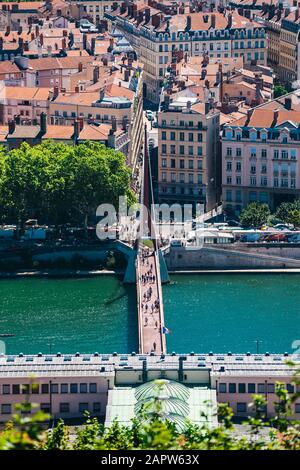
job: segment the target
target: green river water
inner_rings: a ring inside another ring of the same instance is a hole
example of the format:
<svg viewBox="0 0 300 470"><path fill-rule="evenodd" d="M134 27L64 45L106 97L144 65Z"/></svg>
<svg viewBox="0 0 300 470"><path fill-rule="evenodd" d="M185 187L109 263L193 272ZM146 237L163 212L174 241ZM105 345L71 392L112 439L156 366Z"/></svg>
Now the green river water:
<svg viewBox="0 0 300 470"><path fill-rule="evenodd" d="M292 352L292 342L300 338L300 274L263 274L253 275L211 274L209 275L180 275L172 276L170 284L164 286L163 291L165 310L165 324L171 331L167 338L168 352L175 351L181 353L193 351L198 352L256 352L257 343L259 339L259 352ZM138 350L137 337L137 320L135 286L124 286L120 280L112 276L103 276L90 278L0 280L0 333L14 333L14 337L4 338L7 354L49 352L74 353L78 351L82 353L91 353L97 351L103 353L127 353Z"/></svg>

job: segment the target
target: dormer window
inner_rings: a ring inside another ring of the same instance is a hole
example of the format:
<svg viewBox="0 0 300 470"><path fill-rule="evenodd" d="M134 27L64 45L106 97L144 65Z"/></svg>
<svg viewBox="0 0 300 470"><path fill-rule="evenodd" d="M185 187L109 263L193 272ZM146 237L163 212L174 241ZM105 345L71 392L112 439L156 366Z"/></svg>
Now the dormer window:
<svg viewBox="0 0 300 470"><path fill-rule="evenodd" d="M233 132L232 129L226 129L226 137L228 140L232 140L233 136Z"/></svg>
<svg viewBox="0 0 300 470"><path fill-rule="evenodd" d="M250 131L250 140L256 140L257 138L257 131L254 129Z"/></svg>
<svg viewBox="0 0 300 470"><path fill-rule="evenodd" d="M263 132L262 130L261 135L262 142L266 142L267 138L267 134L264 130Z"/></svg>

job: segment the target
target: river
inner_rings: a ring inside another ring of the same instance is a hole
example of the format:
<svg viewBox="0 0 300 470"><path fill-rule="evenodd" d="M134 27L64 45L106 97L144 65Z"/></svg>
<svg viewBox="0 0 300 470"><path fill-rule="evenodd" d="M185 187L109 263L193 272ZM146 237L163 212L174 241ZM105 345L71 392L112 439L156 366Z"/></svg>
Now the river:
<svg viewBox="0 0 300 470"><path fill-rule="evenodd" d="M256 352L258 343L259 352L292 352L292 342L300 338L299 318L300 314L300 274L244 274L240 275L226 274L211 274L207 275L173 275L170 284L163 286L166 325L171 331L167 338L168 352L175 351L179 353L194 352ZM1 339L5 342L6 354L28 354L45 353L92 353L96 351L103 353L127 353L138 350L137 333L136 295L134 286L127 286L114 276L99 276L101 277L70 279L24 279L0 281L0 333L11 333L16 336Z"/></svg>

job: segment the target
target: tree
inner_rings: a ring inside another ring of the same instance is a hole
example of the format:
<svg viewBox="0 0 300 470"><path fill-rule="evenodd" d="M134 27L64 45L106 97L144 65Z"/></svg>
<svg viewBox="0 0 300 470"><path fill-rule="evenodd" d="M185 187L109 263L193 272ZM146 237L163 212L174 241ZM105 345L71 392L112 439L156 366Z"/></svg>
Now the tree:
<svg viewBox="0 0 300 470"><path fill-rule="evenodd" d="M275 214L278 219L286 223L290 223L296 226L300 226L300 199L299 199L292 202L285 202L281 203L279 207L277 209L276 214Z"/></svg>
<svg viewBox="0 0 300 470"><path fill-rule="evenodd" d="M91 142L75 146L47 141L33 147L24 142L19 149L12 150L6 154L0 153L0 205L6 221L23 223L28 218L36 218L45 223L87 223L88 217L94 217L97 206L103 203L111 203L118 209L118 196L127 196L129 204L133 203L135 199L134 195L130 188L130 170L126 165L126 159L123 154L100 144Z"/></svg>
<svg viewBox="0 0 300 470"><path fill-rule="evenodd" d="M270 215L270 210L267 204L262 204L255 202L253 202L246 207L241 213L240 218L240 224L244 227L259 227L267 223L268 219Z"/></svg>
<svg viewBox="0 0 300 470"><path fill-rule="evenodd" d="M274 87L274 98L275 98L279 97L288 93L288 92L282 84L276 84Z"/></svg>

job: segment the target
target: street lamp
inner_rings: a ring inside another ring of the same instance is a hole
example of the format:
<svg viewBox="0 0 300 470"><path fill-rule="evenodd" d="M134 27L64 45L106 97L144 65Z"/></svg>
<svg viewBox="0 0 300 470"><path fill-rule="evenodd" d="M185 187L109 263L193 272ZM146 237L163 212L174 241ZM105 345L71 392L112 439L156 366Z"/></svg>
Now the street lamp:
<svg viewBox="0 0 300 470"><path fill-rule="evenodd" d="M264 341L258 339L254 341L256 344L256 353L259 354L259 344L262 344L263 342Z"/></svg>

